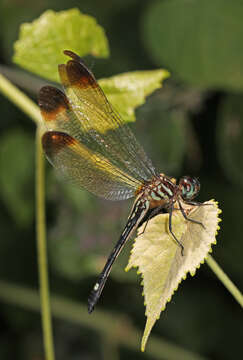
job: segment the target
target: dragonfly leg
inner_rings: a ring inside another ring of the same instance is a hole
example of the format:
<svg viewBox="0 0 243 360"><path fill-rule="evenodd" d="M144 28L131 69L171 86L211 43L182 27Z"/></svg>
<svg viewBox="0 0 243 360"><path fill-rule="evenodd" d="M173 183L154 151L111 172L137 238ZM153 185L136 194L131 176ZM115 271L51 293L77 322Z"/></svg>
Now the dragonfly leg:
<svg viewBox="0 0 243 360"><path fill-rule="evenodd" d="M188 217L187 216L180 202L178 200L180 210L183 216L186 220L197 224L202 226L205 230L206 229L203 223L199 221L192 219ZM201 204L199 205L198 206L208 205L212 205L210 204Z"/></svg>
<svg viewBox="0 0 243 360"><path fill-rule="evenodd" d="M187 201L186 203L190 205L197 206L201 206L214 205L211 203L205 203L207 204L195 201Z"/></svg>
<svg viewBox="0 0 243 360"><path fill-rule="evenodd" d="M144 234L148 223L150 219L149 217L146 221L144 228L141 232L136 235L139 236L140 236Z"/></svg>
<svg viewBox="0 0 243 360"><path fill-rule="evenodd" d="M169 209L169 230L174 239L179 246L180 246L181 250L181 254L183 257L184 253L184 247L180 241L179 241L175 235L172 230L172 214L174 209L173 204Z"/></svg>

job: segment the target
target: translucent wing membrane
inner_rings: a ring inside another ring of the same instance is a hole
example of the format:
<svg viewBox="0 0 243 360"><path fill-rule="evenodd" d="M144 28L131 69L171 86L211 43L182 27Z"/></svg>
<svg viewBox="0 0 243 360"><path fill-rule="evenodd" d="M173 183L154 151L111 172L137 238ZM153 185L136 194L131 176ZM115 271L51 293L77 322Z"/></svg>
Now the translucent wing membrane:
<svg viewBox="0 0 243 360"><path fill-rule="evenodd" d="M91 192L97 195L110 200L119 199L125 199L134 196L134 191L138 184L135 182L119 169L113 166L108 160L101 156L92 152L86 147L79 143L76 139L65 133L55 131L45 132L42 138L42 144L48 159L52 164L56 168L61 172L61 174L73 183L77 185L81 185Z"/></svg>
<svg viewBox="0 0 243 360"><path fill-rule="evenodd" d="M151 162L147 157L141 146L138 143L130 129L113 109L91 72L86 67L78 56L69 51L65 51L65 54L73 58L65 65L59 65L59 72L61 80L70 102L72 109L79 118L84 131L92 131L93 137L98 144L102 143L102 149L106 156L113 156L113 161L120 159L123 164L124 170L130 170L134 177L140 177L140 180L150 180L155 173L154 169Z"/></svg>
<svg viewBox="0 0 243 360"><path fill-rule="evenodd" d="M53 87L45 86L40 90L39 97L39 104L43 118L45 119L46 127L49 131L44 134L42 140L43 148L49 160L59 171L66 179L79 186L82 186L93 193L101 197L112 200L120 200L129 198L133 196L136 189L141 183L114 165L106 158L101 154L97 153L92 147L96 147L93 138L89 132L83 132L80 126L80 122L70 107L68 100L64 94L59 90Z"/></svg>
<svg viewBox="0 0 243 360"><path fill-rule="evenodd" d="M54 166L60 169L63 174L77 184L85 187L92 192L108 199L120 200L133 196L135 191L144 181L149 180L156 174L151 162L147 157L142 148L138 143L130 129L113 110L91 72L86 68L79 57L70 51L64 53L74 58L65 65L59 65L59 72L67 97L58 89L48 86L41 89L39 96L39 103L42 115L45 121L47 130L63 133L70 137L60 136L58 140L58 152L55 148L57 144L50 134L43 138L43 144L45 152L48 143L48 156ZM66 144L60 150L60 143ZM90 177L94 178L91 185ZM72 147L69 143L72 138ZM60 167L62 160L64 164Z"/></svg>

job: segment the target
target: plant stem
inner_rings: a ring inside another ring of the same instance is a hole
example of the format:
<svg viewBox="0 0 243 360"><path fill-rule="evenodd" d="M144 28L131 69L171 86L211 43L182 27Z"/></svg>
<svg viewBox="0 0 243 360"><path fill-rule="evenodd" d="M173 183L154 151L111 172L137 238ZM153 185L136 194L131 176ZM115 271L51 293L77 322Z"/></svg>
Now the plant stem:
<svg viewBox="0 0 243 360"><path fill-rule="evenodd" d="M34 121L37 125L41 123L41 117L39 109L37 105L27 96L15 86L1 74L0 75L0 92L1 92L11 101L26 114Z"/></svg>
<svg viewBox="0 0 243 360"><path fill-rule="evenodd" d="M95 310L95 317L87 313L87 305L57 296L51 296L51 302L54 316L58 318L89 329L98 333L100 337L105 336L113 338L115 335L117 346L125 347L135 353L138 352L139 344L141 337L141 331L132 324L127 317L119 313L112 313L107 311ZM155 335L151 335L149 345L146 349L147 358L152 358L158 360L176 360L180 359L193 360L204 360L209 359L190 350L187 350L164 339ZM37 291L23 286L13 284L0 280L0 299L8 304L13 304L28 310L39 311L40 309L39 299Z"/></svg>
<svg viewBox="0 0 243 360"><path fill-rule="evenodd" d="M239 304L243 307L243 296L239 290L226 274L224 272L213 258L209 255L208 254L207 260L206 258L207 263L211 269L216 275L218 278L224 285L231 294Z"/></svg>
<svg viewBox="0 0 243 360"><path fill-rule="evenodd" d="M40 297L42 312L42 323L44 344L45 356L47 360L55 360L53 341L50 308L50 302L48 278L47 264L46 245L45 214L45 208L44 201L45 197L44 190L44 164L42 150L40 140L40 130L41 118L38 106L27 96L1 74L0 75L0 91L11 101L34 121L37 125L36 138L36 228L37 238L38 260L39 271L40 293Z"/></svg>
<svg viewBox="0 0 243 360"><path fill-rule="evenodd" d="M51 320L50 301L48 278L48 272L47 257L46 244L45 211L45 205L44 198L45 200L44 181L44 162L41 144L41 139L39 131L39 127L37 127L36 136L36 222L38 262L39 274L40 293L40 297L42 313L42 323L45 357L46 360L55 360Z"/></svg>

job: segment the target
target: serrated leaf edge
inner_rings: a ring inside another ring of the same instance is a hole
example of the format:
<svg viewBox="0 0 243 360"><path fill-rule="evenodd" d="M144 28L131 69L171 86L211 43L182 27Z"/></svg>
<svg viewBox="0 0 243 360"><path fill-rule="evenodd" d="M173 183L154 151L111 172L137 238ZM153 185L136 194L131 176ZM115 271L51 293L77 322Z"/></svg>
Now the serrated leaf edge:
<svg viewBox="0 0 243 360"><path fill-rule="evenodd" d="M171 300L175 292L178 290L179 286L184 279L185 281L189 273L192 277L195 276L196 272L201 266L203 264L204 264L208 254L212 252L212 246L217 244L216 236L217 236L219 229L220 231L220 227L221 226L217 225L214 236L215 240L212 242L207 254L205 257L196 268L194 273L193 274L189 271L188 270L178 283L176 287L174 288L172 293L170 297L167 300L165 306L161 308L160 314L158 318L155 319L159 320L161 313L165 310L166 306ZM213 199L212 199L207 202L213 202L217 207L217 224L223 220L218 216L222 213L222 210L218 208L218 202ZM143 288L144 281L144 277L141 271L137 270L136 273L141 276L142 280L141 280L140 284ZM139 266L137 266L132 265L128 270L128 266L124 269L126 272L133 268L137 268ZM135 242L133 242L132 248L130 254L131 252L132 255L135 244ZM146 309L147 304L144 300L144 305ZM147 311L145 311L145 316L148 317ZM144 298L144 291L142 291L142 295Z"/></svg>

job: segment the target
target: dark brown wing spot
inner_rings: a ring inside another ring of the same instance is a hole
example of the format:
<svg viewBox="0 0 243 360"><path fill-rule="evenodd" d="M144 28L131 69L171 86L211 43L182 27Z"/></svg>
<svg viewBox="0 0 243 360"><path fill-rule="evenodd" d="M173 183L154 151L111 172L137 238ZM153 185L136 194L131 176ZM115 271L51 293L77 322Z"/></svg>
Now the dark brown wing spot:
<svg viewBox="0 0 243 360"><path fill-rule="evenodd" d="M64 148L72 145L76 142L77 142L74 138L67 134L62 132L54 131L50 131L45 133L42 137L42 145L47 157L52 158L60 151Z"/></svg>
<svg viewBox="0 0 243 360"><path fill-rule="evenodd" d="M63 53L68 56L72 58L75 61L79 63L81 63L79 64L87 70L85 71L88 71L91 76L94 77L92 73L87 67L85 64L85 63L80 56L73 52L69 50L64 50Z"/></svg>
<svg viewBox="0 0 243 360"><path fill-rule="evenodd" d="M99 86L98 85L93 75L92 74L86 67L83 63L75 61L76 60L69 60L66 66L67 75L70 83L70 86L75 86L79 87L83 89L87 89L91 87L95 88Z"/></svg>
<svg viewBox="0 0 243 360"><path fill-rule="evenodd" d="M48 121L52 120L56 117L58 113L64 111L69 108L69 103L67 98L63 92L56 88L51 86L45 86L43 87L42 87L39 93L38 102L41 112L45 120Z"/></svg>

